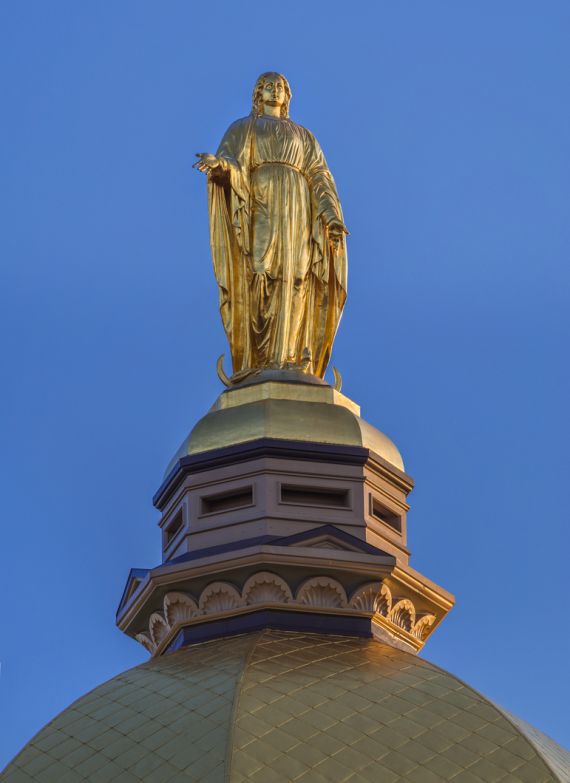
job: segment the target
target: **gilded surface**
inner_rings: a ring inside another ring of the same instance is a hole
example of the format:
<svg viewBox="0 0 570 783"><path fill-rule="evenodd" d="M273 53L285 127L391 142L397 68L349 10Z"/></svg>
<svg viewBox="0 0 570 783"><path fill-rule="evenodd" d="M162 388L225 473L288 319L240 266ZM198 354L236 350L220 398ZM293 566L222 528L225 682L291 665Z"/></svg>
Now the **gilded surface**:
<svg viewBox="0 0 570 783"><path fill-rule="evenodd" d="M360 406L345 395L327 385L321 386L313 386L306 384L300 384L284 383L267 381L267 382L244 387L231 389L221 394L214 404L212 410L221 410L267 399L285 399L295 401L326 403L339 405L348 409L357 416L360 416Z"/></svg>
<svg viewBox="0 0 570 783"><path fill-rule="evenodd" d="M254 88L252 114L232 124L224 136L216 154L199 153L196 168L208 174L210 241L215 273L219 288L221 317L230 344L235 381L257 368L297 368L323 378L346 297L347 266L345 240L346 230L335 184L319 144L310 131L292 121L288 112L291 90L284 76L273 72L260 75Z"/></svg>
<svg viewBox="0 0 570 783"><path fill-rule="evenodd" d="M221 644L205 644L181 653L158 659L132 669L100 686L73 704L50 723L23 749L1 778L4 783L79 783L85 781L104 783L179 783L223 783L226 760L226 750L235 692L251 643L245 636Z"/></svg>
<svg viewBox="0 0 570 783"><path fill-rule="evenodd" d="M268 631L197 645L137 667L91 692L57 717L28 744L1 777L7 783L77 783L84 780L120 783L199 783L291 783L405 783L551 783L568 781L569 755L535 731L527 733L490 702L451 675L417 657L367 639ZM551 758L553 745L556 749L556 773Z"/></svg>
<svg viewBox="0 0 570 783"><path fill-rule="evenodd" d="M244 391L244 396L237 400L237 405L215 404L215 409L199 420L168 464L164 476L168 475L181 457L248 442L261 438L269 438L364 447L370 449L400 470L404 471L403 459L395 444L384 434L353 412L359 407L342 395L331 397L329 389L316 387L307 391L295 386L289 395L285 384L275 384L279 389L264 388L258 391Z"/></svg>

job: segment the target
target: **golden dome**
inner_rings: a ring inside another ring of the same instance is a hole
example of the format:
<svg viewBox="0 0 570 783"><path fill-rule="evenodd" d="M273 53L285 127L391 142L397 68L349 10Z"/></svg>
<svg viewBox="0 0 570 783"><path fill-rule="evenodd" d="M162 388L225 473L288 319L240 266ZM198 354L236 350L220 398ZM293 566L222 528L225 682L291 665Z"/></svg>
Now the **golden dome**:
<svg viewBox="0 0 570 783"><path fill-rule="evenodd" d="M223 783L288 783L293 780L305 783L398 783L439 783L443 781L551 783L569 780L570 755L546 737L514 719L452 675L413 655L368 639L266 630L262 632L198 644L138 666L90 692L48 724L21 752L3 774L5 783L73 783L82 781Z"/></svg>
<svg viewBox="0 0 570 783"><path fill-rule="evenodd" d="M264 438L295 440L324 444L364 447L374 452L398 469L404 472L404 462L395 444L384 434L360 417L360 407L347 397L323 382L288 382L268 380L266 372L260 381L227 390L220 396L208 414L198 421L169 464L165 473L166 476L182 457Z"/></svg>

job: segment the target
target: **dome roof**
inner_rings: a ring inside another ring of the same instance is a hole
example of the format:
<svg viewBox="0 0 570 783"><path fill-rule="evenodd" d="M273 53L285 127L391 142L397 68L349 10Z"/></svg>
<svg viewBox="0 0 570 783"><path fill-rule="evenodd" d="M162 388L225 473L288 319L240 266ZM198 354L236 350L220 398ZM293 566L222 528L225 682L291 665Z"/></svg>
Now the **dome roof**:
<svg viewBox="0 0 570 783"><path fill-rule="evenodd" d="M399 450L387 436L360 417L360 407L350 399L326 384L296 383L262 379L258 382L228 390L221 395L209 413L198 421L167 467L165 477L182 457L264 438L305 441L314 443L364 447L374 452L398 469L404 472L404 464Z"/></svg>
<svg viewBox="0 0 570 783"><path fill-rule="evenodd" d="M542 734L513 719L454 676L413 655L368 639L266 630L262 632L198 644L152 660L113 679L84 696L52 721L26 746L4 773L6 783L105 781L127 783L167 781L257 783L300 781L307 783L355 783L412 781L416 783L523 781L533 783L569 781L570 756Z"/></svg>

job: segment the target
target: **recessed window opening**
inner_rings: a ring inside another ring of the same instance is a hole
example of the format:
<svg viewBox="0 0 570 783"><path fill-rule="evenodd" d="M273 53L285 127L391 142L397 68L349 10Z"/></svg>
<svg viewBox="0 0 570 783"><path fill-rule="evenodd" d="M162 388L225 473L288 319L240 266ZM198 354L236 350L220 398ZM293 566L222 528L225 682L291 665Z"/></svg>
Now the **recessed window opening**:
<svg viewBox="0 0 570 783"><path fill-rule="evenodd" d="M281 485L281 502L291 504L321 506L341 508L350 508L349 489L344 489L303 486Z"/></svg>
<svg viewBox="0 0 570 783"><path fill-rule="evenodd" d="M381 504L372 494L370 497L370 512L373 517L400 533L401 531L401 516L391 511Z"/></svg>
<svg viewBox="0 0 570 783"><path fill-rule="evenodd" d="M165 543L167 547L174 539L182 528L183 526L183 513L182 508L170 523L165 530L166 538Z"/></svg>
<svg viewBox="0 0 570 783"><path fill-rule="evenodd" d="M201 498L201 514L207 514L220 513L253 505L253 487L247 487Z"/></svg>

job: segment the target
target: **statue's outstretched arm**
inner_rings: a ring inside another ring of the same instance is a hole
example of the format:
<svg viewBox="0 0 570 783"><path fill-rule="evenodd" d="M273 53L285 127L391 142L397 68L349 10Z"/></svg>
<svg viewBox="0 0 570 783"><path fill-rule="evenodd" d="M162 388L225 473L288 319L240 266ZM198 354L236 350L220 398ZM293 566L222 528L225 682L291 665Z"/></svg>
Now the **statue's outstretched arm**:
<svg viewBox="0 0 570 783"><path fill-rule="evenodd" d="M319 214L322 218L331 236L340 241L343 236L349 233L344 224L342 210L335 183L323 153L317 141L311 135L308 147L308 164L306 170L306 176L312 191Z"/></svg>

